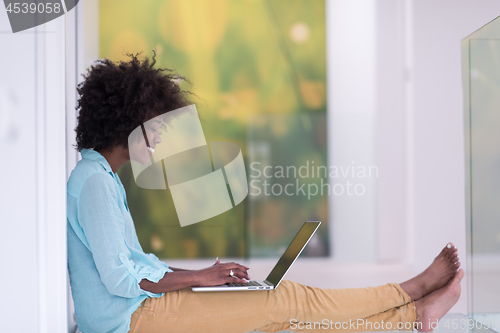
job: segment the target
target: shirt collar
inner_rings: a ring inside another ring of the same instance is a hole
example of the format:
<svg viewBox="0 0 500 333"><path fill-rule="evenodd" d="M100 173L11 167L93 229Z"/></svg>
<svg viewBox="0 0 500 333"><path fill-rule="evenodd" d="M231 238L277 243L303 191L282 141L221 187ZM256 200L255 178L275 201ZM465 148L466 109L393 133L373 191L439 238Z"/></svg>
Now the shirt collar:
<svg viewBox="0 0 500 333"><path fill-rule="evenodd" d="M92 149L82 149L81 152L82 158L88 159L91 160L98 162L102 165L106 172L111 172L109 173L113 174L112 168L111 167L105 158L98 152Z"/></svg>

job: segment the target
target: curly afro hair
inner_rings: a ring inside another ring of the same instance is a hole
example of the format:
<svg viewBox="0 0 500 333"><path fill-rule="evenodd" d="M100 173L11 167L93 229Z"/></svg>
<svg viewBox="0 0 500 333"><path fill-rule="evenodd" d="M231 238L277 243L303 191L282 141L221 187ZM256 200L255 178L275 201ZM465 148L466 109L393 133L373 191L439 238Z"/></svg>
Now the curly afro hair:
<svg viewBox="0 0 500 333"><path fill-rule="evenodd" d="M151 62L146 56L142 61L138 59L138 55L128 54L130 61L115 63L108 59L99 60L88 69L83 81L76 87L79 95L77 106L79 112L76 133L77 150L80 151L85 148L104 149L110 149L117 145L128 148L128 137L132 131L146 121L168 111L174 110L191 104L185 94L175 82L175 80L183 77L175 74L169 69L155 69L154 66L156 62L154 53Z"/></svg>

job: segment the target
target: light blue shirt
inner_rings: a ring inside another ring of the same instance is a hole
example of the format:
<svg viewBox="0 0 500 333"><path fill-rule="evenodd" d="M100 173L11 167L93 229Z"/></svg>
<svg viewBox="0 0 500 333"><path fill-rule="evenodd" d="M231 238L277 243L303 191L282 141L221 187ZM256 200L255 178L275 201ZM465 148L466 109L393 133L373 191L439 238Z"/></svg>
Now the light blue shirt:
<svg viewBox="0 0 500 333"><path fill-rule="evenodd" d="M138 283L144 278L156 283L168 272L172 272L166 264L162 262L153 254L146 254L139 243L132 218L129 212L124 188L117 174L113 172L106 159L96 151L84 148L81 153L82 158L72 172L67 185L68 251L68 266L72 295L74 300L76 321L79 328L83 333L128 332L132 313L138 308L143 300L149 297L160 297L164 294L155 294L141 289Z"/></svg>

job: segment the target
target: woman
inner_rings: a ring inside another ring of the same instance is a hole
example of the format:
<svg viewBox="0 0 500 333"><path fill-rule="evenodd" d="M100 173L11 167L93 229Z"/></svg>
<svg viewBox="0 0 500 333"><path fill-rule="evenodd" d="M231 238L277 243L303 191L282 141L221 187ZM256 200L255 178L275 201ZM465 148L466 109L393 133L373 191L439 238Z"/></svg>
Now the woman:
<svg viewBox="0 0 500 333"><path fill-rule="evenodd" d="M249 268L237 263L216 263L212 266L201 270L186 270L170 267L151 254L145 254L139 243L128 207L124 189L116 172L130 157L131 149L153 149L160 140L157 132L162 122L151 122L143 129L149 147L135 146L134 140L128 141L130 133L137 127L167 111L184 107L190 103L175 82L176 76L154 68L155 61L141 60L131 55L131 61L116 64L106 59L99 61L91 67L79 87L77 139L77 148L82 154L82 159L74 169L68 182L68 267L78 326L83 333L102 332L245 332L255 330L273 332L290 329L296 331L320 331L410 330L415 327L423 331L431 331L436 323L458 300L460 293L460 282L463 276L456 248L449 243L425 271L412 279L400 284L388 284L380 287L342 290L313 288L284 280L276 290L255 292L226 292L194 293L188 287L218 285L230 282L246 283ZM142 163L147 161L147 152Z"/></svg>

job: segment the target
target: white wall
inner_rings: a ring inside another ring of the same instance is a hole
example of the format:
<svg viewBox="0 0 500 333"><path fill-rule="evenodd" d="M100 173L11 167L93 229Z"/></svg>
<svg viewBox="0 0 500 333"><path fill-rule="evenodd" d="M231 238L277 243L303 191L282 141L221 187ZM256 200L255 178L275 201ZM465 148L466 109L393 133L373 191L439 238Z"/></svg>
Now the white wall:
<svg viewBox="0 0 500 333"><path fill-rule="evenodd" d="M410 241L408 235L410 229L408 215L408 203L409 197L406 179L409 172L408 168L407 137L409 133L406 122L408 110L407 82L405 78L405 66L406 58L409 52L406 44L409 21L405 16L405 1L393 0L378 0L376 10L376 64L376 138L376 158L379 169L377 204L377 214L376 218L378 242L378 262L390 264L404 264L408 255Z"/></svg>
<svg viewBox="0 0 500 333"><path fill-rule="evenodd" d="M374 139L375 134L376 104L376 0L351 1L327 1L327 69L328 109L327 117L328 135L328 152L329 166L341 168L356 167L369 168L376 165L375 154L376 143ZM377 178L341 177L339 178L329 178L331 189L338 184L346 189L339 195L329 194L329 220L332 258L337 262L371 262L377 259L376 215ZM347 182L364 189L363 195L357 195L353 190L347 194Z"/></svg>
<svg viewBox="0 0 500 333"><path fill-rule="evenodd" d="M74 10L66 14L66 161L67 179L70 175L82 155L75 149L76 141L77 112L76 109L78 94L76 89L78 84L83 81L83 75L86 71L99 57L99 0L86 0L78 3ZM69 276L68 279L68 324L70 331L74 331L76 324L74 313L74 305L69 284Z"/></svg>
<svg viewBox="0 0 500 333"><path fill-rule="evenodd" d="M35 138L35 98L34 82L35 65L34 60L35 34L24 34L12 35L5 32L11 30L6 12L0 9L0 39L3 50L16 50L16 52L0 52L0 63L2 67L2 74L0 78L0 93L2 97L0 108L0 155L2 159L1 167L0 218L2 229L0 233L0 253L2 266L15 273L17 287L22 285L22 290L10 287L3 290L2 299L11 301L0 303L0 312L7 331L36 331L38 326L37 268L38 262L36 254L37 248L36 211L32 208L36 206L35 172L34 168L35 162L34 146ZM6 271L0 277L1 285L10 286L14 281ZM22 307L35 319L27 321L21 318L22 314L17 309ZM7 64L19 64L19 66L11 66ZM26 298L34 300L26 303ZM18 319L13 321L7 318Z"/></svg>
<svg viewBox="0 0 500 333"><path fill-rule="evenodd" d="M464 162L463 114L461 76L461 62L460 41L464 38L496 17L500 15L500 2L493 0L443 0L437 1L419 0L413 2L413 69L412 74L414 103L411 122L413 127L413 172L412 177L413 199L412 204L415 244L410 257L417 270L426 266L426 258L431 258L437 249L448 241L453 241L459 248L459 255L462 261L466 259L465 247ZM466 281L464 281L460 310L465 311L465 291Z"/></svg>
<svg viewBox="0 0 500 333"><path fill-rule="evenodd" d="M12 34L6 11L0 8L0 43L2 50L0 54L0 155L2 159L0 166L1 181L0 190L0 249L2 300L0 307L2 332L66 332L67 295L66 290L66 202L65 169L64 40L64 18L59 18L42 26Z"/></svg>
<svg viewBox="0 0 500 333"><path fill-rule="evenodd" d="M330 130L349 126L348 122L339 123L339 114L362 114L364 121L374 128L371 140L375 143L376 163L379 168L379 177L376 182L377 193L374 210L368 205L364 207L374 215L377 232L370 235L376 240L375 265L368 271L360 265L356 268L344 268L365 275L354 279L360 286L374 285L374 278L378 282L408 278L426 268L445 244L450 241L458 247L461 260L466 260L463 151L464 147L460 40L500 14L500 2L493 0L470 1L464 0L404 0L377 0L375 6L373 1L349 0L327 0L328 88ZM361 262L357 247L369 252L371 245L363 241L365 233L361 231L362 237L357 238L354 225L337 226L353 216L364 217L350 207L339 216L339 198L332 198L332 224L337 225L332 238L343 244L344 251L351 251L351 255L341 252L348 258ZM349 140L349 133L357 134L356 127L332 134L329 147L331 156L338 156L357 149ZM452 312L467 313L465 289L462 298ZM336 287L351 287L353 279L338 279ZM331 276L335 279L344 274L337 267L332 269ZM359 230L370 224L365 215L365 221L355 221ZM333 138L343 135L346 140L340 143ZM362 136L362 140L370 145L370 139ZM374 253L366 253L366 258L371 259Z"/></svg>

